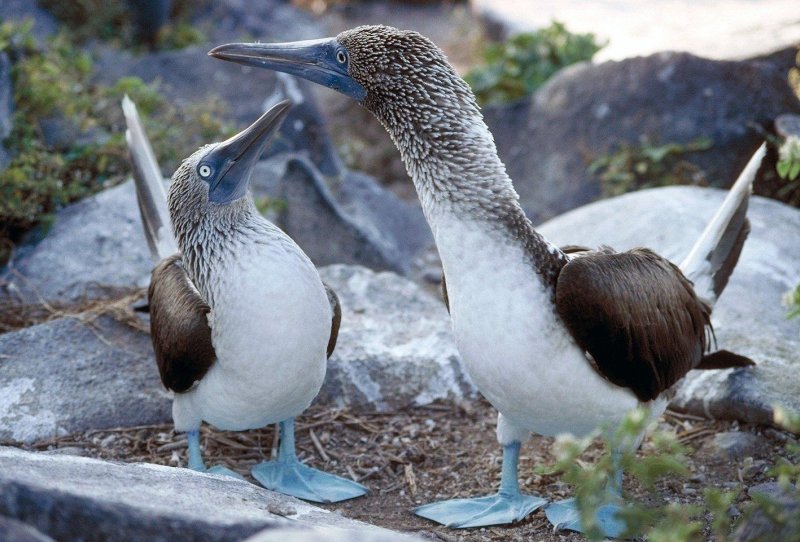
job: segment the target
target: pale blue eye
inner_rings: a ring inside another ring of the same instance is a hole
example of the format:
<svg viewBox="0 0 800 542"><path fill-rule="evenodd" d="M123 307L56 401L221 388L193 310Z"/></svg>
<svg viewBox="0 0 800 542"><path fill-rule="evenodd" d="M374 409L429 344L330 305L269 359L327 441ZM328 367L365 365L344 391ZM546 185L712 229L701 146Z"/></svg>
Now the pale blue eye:
<svg viewBox="0 0 800 542"><path fill-rule="evenodd" d="M341 49L337 51L336 56L336 60L341 64L342 64L346 63L347 59L347 54Z"/></svg>
<svg viewBox="0 0 800 542"><path fill-rule="evenodd" d="M212 170L210 166L206 165L201 165L198 170L199 175L204 178L208 178L212 174Z"/></svg>

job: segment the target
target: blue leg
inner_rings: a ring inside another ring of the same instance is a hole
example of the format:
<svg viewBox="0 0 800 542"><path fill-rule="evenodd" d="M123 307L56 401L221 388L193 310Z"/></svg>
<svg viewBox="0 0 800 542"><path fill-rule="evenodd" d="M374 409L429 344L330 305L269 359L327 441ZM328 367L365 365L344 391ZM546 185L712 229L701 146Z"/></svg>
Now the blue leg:
<svg viewBox="0 0 800 542"><path fill-rule="evenodd" d="M627 528L625 522L617 518L616 514L620 510L622 501L621 493L622 483L622 470L619 466L619 452L613 452L613 459L615 466L614 478L607 483L605 503L597 509L595 516L597 525L605 538L619 538ZM545 508L545 513L555 530L570 530L580 532L585 532L582 527L580 515L573 497L562 501L552 503Z"/></svg>
<svg viewBox="0 0 800 542"><path fill-rule="evenodd" d="M208 469L203 462L199 439L199 430L194 430L187 433L189 457L188 463L188 467L192 470L214 474L220 474L229 476L243 480L245 479L239 474L223 466L218 465Z"/></svg>
<svg viewBox="0 0 800 542"><path fill-rule="evenodd" d="M521 442L514 442L504 447L502 473L500 489L497 494L485 497L466 499L456 499L429 504L414 509L415 514L453 528L477 527L504 524L519 521L538 508L546 504L545 500L538 497L520 494L517 472Z"/></svg>
<svg viewBox="0 0 800 542"><path fill-rule="evenodd" d="M269 489L306 500L316 502L337 502L361 496L367 493L367 488L360 484L304 465L298 460L295 452L294 427L294 420L290 419L280 423L280 440L279 451L277 460L261 463L252 468L251 473L263 486Z"/></svg>

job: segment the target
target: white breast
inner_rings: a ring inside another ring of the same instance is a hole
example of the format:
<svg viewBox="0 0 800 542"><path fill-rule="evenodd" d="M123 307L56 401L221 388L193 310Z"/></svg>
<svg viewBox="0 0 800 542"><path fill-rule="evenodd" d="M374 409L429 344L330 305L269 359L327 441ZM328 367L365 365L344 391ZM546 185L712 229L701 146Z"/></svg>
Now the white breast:
<svg viewBox="0 0 800 542"><path fill-rule="evenodd" d="M445 273L456 342L466 367L477 386L509 423L519 429L549 436L564 432L583 435L603 424L616 422L639 403L632 393L605 380L593 369L555 314L549 294L525 257L521 244L500 231L491 231L486 224L449 216L437 219L435 236Z"/></svg>
<svg viewBox="0 0 800 542"><path fill-rule="evenodd" d="M198 386L188 393L176 396L173 411L176 427L180 430L204 420L222 429L240 430L259 427L298 415L308 406L320 389L326 369L326 349L330 334L332 312L324 288L314 266L292 241L286 239L280 243L244 245L238 250L235 259L229 257L222 271L215 272L214 303L209 319L217 360Z"/></svg>

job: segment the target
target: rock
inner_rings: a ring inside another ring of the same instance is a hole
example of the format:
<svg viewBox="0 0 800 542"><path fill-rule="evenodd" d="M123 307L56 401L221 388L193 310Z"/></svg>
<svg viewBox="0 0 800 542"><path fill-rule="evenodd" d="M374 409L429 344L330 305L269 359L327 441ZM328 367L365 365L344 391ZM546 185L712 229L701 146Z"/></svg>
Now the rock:
<svg viewBox="0 0 800 542"><path fill-rule="evenodd" d="M148 335L109 317L84 314L76 317L67 317L0 335L0 441L30 442L88 430L171 422L171 397L161 384ZM341 300L343 315L336 351L329 362L326 380L317 400L321 404L365 406L385 410L429 403L437 399L455 399L474 396L476 392L460 362L450 331L449 319L442 304L411 282L392 273L377 273L361 267L337 265L320 269L323 279L336 290Z"/></svg>
<svg viewBox="0 0 800 542"><path fill-rule="evenodd" d="M340 298L343 316L336 349L328 364L328 374L317 401L336 404L365 405L382 411L429 403L437 399L454 399L473 396L477 393L461 363L452 337L449 318L443 304L423 291L414 283L390 273L376 273L364 268L336 265L321 269L322 280L334 288Z"/></svg>
<svg viewBox="0 0 800 542"><path fill-rule="evenodd" d="M5 516L0 516L0 540L4 540L10 542L54 542L53 539L43 534L37 530L22 522Z"/></svg>
<svg viewBox="0 0 800 542"><path fill-rule="evenodd" d="M284 156L258 164L253 175L253 192L256 197L267 196L282 203L280 211L271 218L296 241L318 266L336 263L364 265L376 269L408 273L415 255L433 242L430 231L419 207L402 201L365 174L344 171L340 180L330 180L330 186L313 164L305 158Z"/></svg>
<svg viewBox="0 0 800 542"><path fill-rule="evenodd" d="M728 431L715 434L712 440L707 444L709 451L723 461L734 460L739 460L752 455L757 449L761 439L752 433L737 431Z"/></svg>
<svg viewBox="0 0 800 542"><path fill-rule="evenodd" d="M0 276L0 298L13 299L25 304L46 301L50 303L70 304L85 298L107 298L147 283L152 265L137 205L134 184L130 181L69 206L58 212L50 230L39 243L30 242L21 246L4 272Z"/></svg>
<svg viewBox="0 0 800 542"><path fill-rule="evenodd" d="M244 542L318 542L322 541L329 542L423 542L421 538L389 531L356 531L333 527L318 527L311 529L270 529L249 538Z"/></svg>
<svg viewBox="0 0 800 542"><path fill-rule="evenodd" d="M771 498L778 498L786 494L786 490L777 482L765 482L749 487L746 491L751 498L760 495Z"/></svg>
<svg viewBox="0 0 800 542"><path fill-rule="evenodd" d="M30 442L86 430L167 422L171 420L171 400L159 380L149 336L104 316L86 325L77 318L67 317L0 335L0 431L0 441Z"/></svg>
<svg viewBox="0 0 800 542"><path fill-rule="evenodd" d="M774 120L779 114L800 112L800 102L786 81L786 74L767 63L708 60L684 53L663 53L596 65L586 63L572 66L556 74L530 99L515 104L485 107L487 122L494 135L500 157L505 163L527 213L535 223L598 198L601 192L598 178L588 173L587 167L595 159L615 150L621 144L638 145L642 136L648 137L652 144L687 143L706 136L714 142L710 150L686 154L686 160L702 169L710 185L725 187L731 184L764 137L755 127L770 131Z"/></svg>
<svg viewBox="0 0 800 542"><path fill-rule="evenodd" d="M11 74L11 63L6 53L0 52L0 173L4 170L10 161L11 157L8 151L3 144L4 140L9 136L13 127L12 118L14 109L13 98L13 92Z"/></svg>
<svg viewBox="0 0 800 542"><path fill-rule="evenodd" d="M743 518L733 533L732 542L782 541L795 540L800 532L800 494L795 490L786 491L779 487L765 487L778 485L774 483L767 483L751 488L748 492L751 497L768 498L769 504L766 508L755 500L746 511Z"/></svg>
<svg viewBox="0 0 800 542"><path fill-rule="evenodd" d="M672 407L708 417L733 419L762 424L773 424L773 407L777 404L791 411L800 411L800 332L797 320L786 320L786 308L780 303L784 293L796 285L800 266L800 210L765 198L751 197L748 215L752 228L735 271L714 309L712 317L719 346L750 357L758 367L733 370L693 372L684 380L672 402ZM594 247L605 244L619 250L645 245L677 263L683 259L725 196L722 190L687 187L668 187L641 191L594 203L560 216L542 225L539 230L556 245L579 244Z"/></svg>
<svg viewBox="0 0 800 542"><path fill-rule="evenodd" d="M58 31L59 25L55 18L48 12L44 9L40 8L36 0L3 0L0 4L0 20L17 24L27 20L33 20L32 34L37 42L41 43Z"/></svg>
<svg viewBox="0 0 800 542"><path fill-rule="evenodd" d="M10 448L0 448L0 513L23 521L57 540L169 541L174 542L196 540L237 542L265 529L306 528L312 526L346 528L379 535L388 531L352 520L292 498L269 491L247 482L227 477L197 473L191 470L146 464L118 464L87 458L42 455Z"/></svg>

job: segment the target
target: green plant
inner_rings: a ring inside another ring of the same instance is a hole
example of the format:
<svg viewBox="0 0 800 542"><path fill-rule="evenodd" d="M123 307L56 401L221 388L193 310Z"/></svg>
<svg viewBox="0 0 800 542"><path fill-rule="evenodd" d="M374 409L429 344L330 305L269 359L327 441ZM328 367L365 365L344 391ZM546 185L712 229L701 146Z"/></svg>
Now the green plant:
<svg viewBox="0 0 800 542"><path fill-rule="evenodd" d="M788 318L800 317L800 283L794 289L787 293L784 299L785 300L785 304L789 307L789 311L787 315Z"/></svg>
<svg viewBox="0 0 800 542"><path fill-rule="evenodd" d="M710 139L702 137L685 144L675 143L656 145L644 137L638 145L623 144L615 151L597 158L590 164L587 171L592 175L599 174L603 196L608 197L647 187L665 186L677 184L702 185L706 184L705 176L699 168L685 159L683 155L690 152L704 151L712 147L713 143Z"/></svg>
<svg viewBox="0 0 800 542"><path fill-rule="evenodd" d="M789 181L793 181L800 176L800 137L792 136L788 136L782 143L779 148L779 159L776 165L776 169L780 177Z"/></svg>
<svg viewBox="0 0 800 542"><path fill-rule="evenodd" d="M94 39L99 39L119 45L130 45L134 40L133 20L130 3L125 0L74 0L66 2L61 0L37 0L40 5L51 12L55 17L69 26L71 39L78 43ZM203 33L189 24L187 20L191 11L198 9L198 3L187 0L178 0L172 5L172 22L165 25L159 32L156 43L160 49L178 49L203 42L204 38Z"/></svg>
<svg viewBox="0 0 800 542"><path fill-rule="evenodd" d="M685 451L672 433L658 432L651 436L654 452L643 457L637 457L634 449L639 437L649 423L647 412L641 409L629 414L615 431L596 432L582 439L561 438L555 447L556 461L552 467L544 468L545 472L561 472L563 480L574 487L574 497L581 516L581 522L589 540L602 540L603 536L596 523L595 512L600 506L612 503L616 497L605 488L614 477L618 468L648 489L652 489L657 481L666 476L685 476L688 472L683 462ZM669 505L660 507L647 506L636 501L623 491L624 504L619 514L627 524L626 535L634 536L649 531L656 536L650 540L659 540L659 533L683 533L684 539L700 531L703 525L691 518L699 513L698 507ZM579 461L580 456L599 435L607 451L592 465ZM661 538L666 541L675 538Z"/></svg>
<svg viewBox="0 0 800 542"><path fill-rule="evenodd" d="M135 77L126 77L109 86L92 82L93 64L91 57L76 47L71 36L61 33L38 50L30 37L30 23L0 25L0 51L8 52L15 60L12 70L15 108L12 133L5 142L13 157L6 169L0 173L0 264L6 259L14 241L24 232L37 225L47 225L54 211L63 206L121 181L128 170L127 148L123 137L124 123L119 104L123 94L128 94L138 105L158 159L170 171L177 167L178 161L209 141L222 139L233 133L232 127L219 121L224 112L223 104L217 99L179 107L166 101L160 94L157 83L147 84ZM67 136L48 141L45 126L48 122L60 125Z"/></svg>
<svg viewBox="0 0 800 542"><path fill-rule="evenodd" d="M594 34L571 34L562 23L553 22L550 26L534 32L518 34L499 44L489 44L484 51L484 66L476 67L466 74L465 78L482 104L508 102L520 99L532 93L561 68L577 62L589 60L603 45L597 43Z"/></svg>

